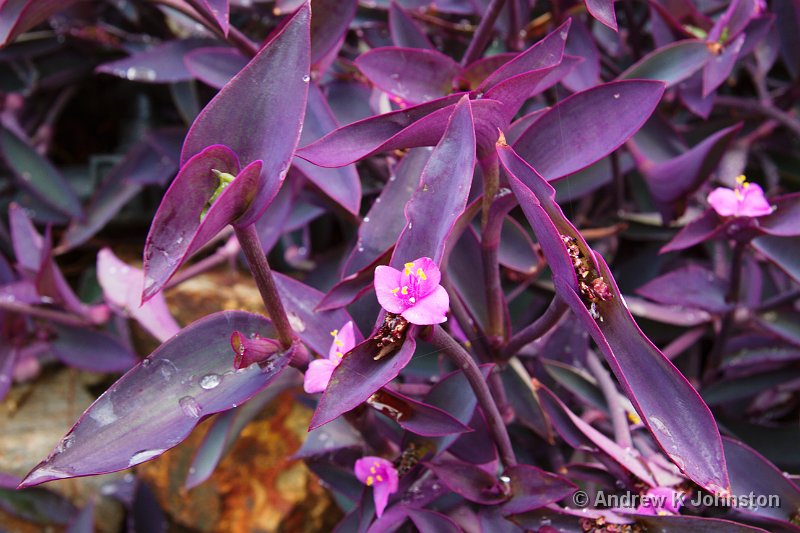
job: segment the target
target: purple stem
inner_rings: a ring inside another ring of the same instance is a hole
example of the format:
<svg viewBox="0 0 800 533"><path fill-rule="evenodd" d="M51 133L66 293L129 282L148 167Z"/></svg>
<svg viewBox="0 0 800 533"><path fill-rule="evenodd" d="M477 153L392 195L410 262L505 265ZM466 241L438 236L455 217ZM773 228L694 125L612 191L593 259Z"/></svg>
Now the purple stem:
<svg viewBox="0 0 800 533"><path fill-rule="evenodd" d="M439 326L434 326L431 340L432 344L443 351L459 369L463 371L487 420L490 432L499 452L501 460L506 468L517 465L517 463L507 430L490 390L478 367L470 354L443 329Z"/></svg>
<svg viewBox="0 0 800 533"><path fill-rule="evenodd" d="M505 0L492 0L477 29L461 61L462 66L468 65L480 57L488 44L494 29L494 25L500 12L505 4Z"/></svg>
<svg viewBox="0 0 800 533"><path fill-rule="evenodd" d="M720 330L709 354L706 366L704 378L710 378L720 365L725 346L734 326L735 319L736 305L739 300L739 293L743 263L744 254L747 246L747 242L736 242L733 249L732 254L728 294L726 299L728 303L733 304L733 308L725 313L722 318Z"/></svg>
<svg viewBox="0 0 800 533"><path fill-rule="evenodd" d="M290 349L293 341L293 332L289 322L259 238L254 224L244 227L235 227L235 233L256 283L269 316L276 329L279 342L284 350Z"/></svg>
<svg viewBox="0 0 800 533"><path fill-rule="evenodd" d="M521 330L513 336L501 352L501 356L505 359L509 359L515 355L523 347L533 341L541 337L557 324L557 323L568 310L567 304L557 295L555 295L549 306L542 315L534 322Z"/></svg>
<svg viewBox="0 0 800 533"><path fill-rule="evenodd" d="M800 122L790 114L770 105L744 98L722 95L717 95L715 102L716 105L747 111L754 112L773 119L780 123L800 138Z"/></svg>
<svg viewBox="0 0 800 533"><path fill-rule="evenodd" d="M608 405L611 420L614 432L616 443L625 448L632 448L632 441L630 431L627 420L627 414L620 401L620 395L618 390L608 372L600 361L595 352L590 349L587 353L586 361L590 371L595 377Z"/></svg>
<svg viewBox="0 0 800 533"><path fill-rule="evenodd" d="M93 326L92 322L78 316L60 311L51 309L40 308L35 306L19 302L13 302L0 300L0 309L28 315L32 317L43 319L68 326L82 327Z"/></svg>
<svg viewBox="0 0 800 533"><path fill-rule="evenodd" d="M484 212L485 216L481 236L481 250L489 323L488 335L493 348L497 349L506 337L505 324L506 311L499 266L499 246L504 218L517 203L516 199L513 194L508 194L494 198L494 193L490 197L487 190L484 198L492 198L491 204L485 206ZM493 167L495 171L495 191L497 176L497 160L495 155L494 162L494 167L484 165L484 176Z"/></svg>
<svg viewBox="0 0 800 533"><path fill-rule="evenodd" d="M701 326L689 330L677 337L662 349L662 352L668 359L673 360L679 355L699 341L705 333L706 325Z"/></svg>
<svg viewBox="0 0 800 533"><path fill-rule="evenodd" d="M777 295L765 301L754 310L754 311L759 313L771 310L794 302L795 300L800 299L800 289L796 289L786 293Z"/></svg>

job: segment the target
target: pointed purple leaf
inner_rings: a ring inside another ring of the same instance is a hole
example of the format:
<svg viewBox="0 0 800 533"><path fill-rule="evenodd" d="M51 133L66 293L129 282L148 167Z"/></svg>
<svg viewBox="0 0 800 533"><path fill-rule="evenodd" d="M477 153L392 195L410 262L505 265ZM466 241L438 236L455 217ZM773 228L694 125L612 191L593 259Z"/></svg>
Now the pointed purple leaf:
<svg viewBox="0 0 800 533"><path fill-rule="evenodd" d="M142 270L133 267L118 259L109 248L100 249L97 258L97 277L105 298L108 303L137 321L145 329L161 342L164 342L176 334L180 328L167 307L163 294L159 293L144 303L141 303L141 288L144 282L144 274Z"/></svg>
<svg viewBox="0 0 800 533"><path fill-rule="evenodd" d="M600 81L600 53L588 28L582 20L575 18L563 53L583 58L585 61L577 65L562 81L565 87L574 92L582 91L597 85Z"/></svg>
<svg viewBox="0 0 800 533"><path fill-rule="evenodd" d="M708 209L699 217L691 221L678 232L666 245L661 248L660 253L664 253L682 250L690 247L715 237L722 233L725 229L724 225L716 212L712 209Z"/></svg>
<svg viewBox="0 0 800 533"><path fill-rule="evenodd" d="M380 264L388 264L391 257L391 248L382 255L378 257L370 264L358 271L344 278L328 291L320 302L317 307L317 311L324 311L336 309L349 305L369 291L373 290L374 269Z"/></svg>
<svg viewBox="0 0 800 533"><path fill-rule="evenodd" d="M712 57L705 66L703 72L703 83L702 96L706 97L720 86L729 76L735 64L745 40L745 36L741 35L734 41L726 45L720 53Z"/></svg>
<svg viewBox="0 0 800 533"><path fill-rule="evenodd" d="M471 89L476 89L490 76L504 65L518 56L520 54L514 53L502 53L495 55L484 57L475 61L464 68L461 75L461 79Z"/></svg>
<svg viewBox="0 0 800 533"><path fill-rule="evenodd" d="M311 64L316 66L342 41L356 12L358 4L357 0L313 0L313 17L311 21L311 45L310 52Z"/></svg>
<svg viewBox="0 0 800 533"><path fill-rule="evenodd" d="M585 4L588 11L594 18L612 30L617 31L618 29L614 8L614 0L585 0Z"/></svg>
<svg viewBox="0 0 800 533"><path fill-rule="evenodd" d="M687 476L712 493L724 493L729 487L719 431L711 412L691 385L674 366L643 334L624 305L615 281L602 257L591 251L579 233L566 218L554 199L554 191L551 186L507 146L498 146L498 153L512 188L536 234L552 271L557 294L567 303L598 345L627 395L660 446ZM594 263L598 274L605 282L611 298L597 303L597 311L602 320L593 318L578 292L576 275L567 249L561 241L561 234L572 238L589 264ZM665 401L669 398L682 398L681 410Z"/></svg>
<svg viewBox="0 0 800 533"><path fill-rule="evenodd" d="M217 24L223 35L227 37L229 29L229 16L229 0L202 0L201 6L205 9L206 13L210 15Z"/></svg>
<svg viewBox="0 0 800 533"><path fill-rule="evenodd" d="M484 505L495 505L508 500L508 496L504 491L502 486L498 479L484 470L472 464L458 461L449 460L426 465L439 479L446 486L455 493L472 502Z"/></svg>
<svg viewBox="0 0 800 533"><path fill-rule="evenodd" d="M654 533L683 533L689 531L693 533L717 533L723 531L727 533L768 533L763 529L723 519L676 515L636 515L636 521L646 527L646 531Z"/></svg>
<svg viewBox="0 0 800 533"><path fill-rule="evenodd" d="M608 83L571 96L544 113L514 144L515 150L550 182L584 168L604 157L615 150L631 137L653 113L664 91L664 86L661 82L632 80ZM563 130L568 123L568 131Z"/></svg>
<svg viewBox="0 0 800 533"><path fill-rule="evenodd" d="M707 119L713 109L716 96L716 93L709 94L706 98L702 94L703 71L701 70L696 72L686 80L678 84L678 93L679 97L688 110L703 119Z"/></svg>
<svg viewBox="0 0 800 533"><path fill-rule="evenodd" d="M355 62L360 71L377 87L403 101L412 104L418 104L444 97L452 92L453 81L460 73L461 67L450 57L437 51L414 48L385 47L371 50L359 56Z"/></svg>
<svg viewBox="0 0 800 533"><path fill-rule="evenodd" d="M0 46L5 46L15 40L18 36L42 22L55 13L65 9L79 0L8 0L0 6Z"/></svg>
<svg viewBox="0 0 800 533"><path fill-rule="evenodd" d="M40 268L42 261L42 254L44 246L44 241L42 237L36 229L24 209L15 203L9 205L9 227L15 256L18 265L27 271L26 274L31 275L35 274Z"/></svg>
<svg viewBox="0 0 800 533"><path fill-rule="evenodd" d="M752 241L753 248L761 254L769 261L775 265L796 281L800 283L800 247L800 238L790 238L770 236L763 236Z"/></svg>
<svg viewBox="0 0 800 533"><path fill-rule="evenodd" d="M137 359L131 351L118 340L111 336L106 334L86 329L72 328L51 324L57 336L51 342L51 348L54 355L65 364L71 367L97 372L105 372L109 373L126 371L137 363Z"/></svg>
<svg viewBox="0 0 800 533"><path fill-rule="evenodd" d="M651 281L636 290L637 293L659 303L701 309L714 313L722 313L730 309L731 305L726 302L727 284L724 280L719 279L714 273L699 266L690 265L684 268L674 270Z"/></svg>
<svg viewBox="0 0 800 533"><path fill-rule="evenodd" d="M396 422L404 429L418 435L433 437L438 437L469 432L473 431L470 427L459 421L444 410L413 399L385 387L369 398L368 404Z"/></svg>
<svg viewBox="0 0 800 533"><path fill-rule="evenodd" d="M289 363L293 352L278 354L262 366L256 365L234 372L230 335L234 330L267 337L273 337L272 325L263 317L239 311L227 311L214 314L195 322L158 348L147 358L127 373L89 407L49 456L30 472L20 486L28 487L52 480L98 474L121 470L154 458L183 441L204 416L228 410L248 400L269 384Z"/></svg>
<svg viewBox="0 0 800 533"><path fill-rule="evenodd" d="M465 95L455 107L444 134L431 155L422 173L419 186L405 207L406 225L399 237L390 264L396 268L419 257L431 257L436 264L441 264L446 242L458 217L463 213L471 186L475 162L476 138L470 101Z"/></svg>
<svg viewBox="0 0 800 533"><path fill-rule="evenodd" d="M419 532L420 533L458 533L462 531L452 519L438 512L422 509L407 509L408 516Z"/></svg>
<svg viewBox="0 0 800 533"><path fill-rule="evenodd" d="M712 59L713 54L709 49L707 43L698 39L688 39L669 44L651 52L620 74L618 79L646 79L663 81L667 87L671 87L688 78L705 66Z"/></svg>
<svg viewBox="0 0 800 533"><path fill-rule="evenodd" d="M192 79L192 73L185 67L184 56L196 49L211 46L215 41L199 38L189 38L170 41L160 44L146 50L132 54L130 57L102 64L96 68L96 72L108 74L133 81L151 83L173 83Z"/></svg>
<svg viewBox="0 0 800 533"><path fill-rule="evenodd" d="M295 168L300 171L315 185L324 193L355 216L359 214L361 199L361 183L355 165L349 165L332 169L321 167L300 158L295 158L293 163ZM306 112L301 138L301 144L306 145L312 143L338 127L336 120L321 91L315 84L310 84Z"/></svg>
<svg viewBox="0 0 800 533"><path fill-rule="evenodd" d="M287 172L300 136L310 79L309 67L309 40L310 8L307 2L299 10L261 50L214 98L200 113L187 134L181 156L182 165L211 145L222 143L234 152L243 166L259 160L264 162L256 189L251 193L256 197L238 222L245 226L256 220L274 197Z"/></svg>
<svg viewBox="0 0 800 533"><path fill-rule="evenodd" d="M389 28L391 37L395 46L409 48L430 49L434 49L434 47L423 30L418 25L404 8L395 1L391 1L389 9Z"/></svg>
<svg viewBox="0 0 800 533"><path fill-rule="evenodd" d="M758 0L734 0L729 3L727 8L723 14L718 18L713 27L709 30L707 40L714 42L724 42L729 43L740 35L753 17L761 11L758 5Z"/></svg>
<svg viewBox="0 0 800 533"><path fill-rule="evenodd" d="M770 215L756 219L758 223L757 227L762 232L774 236L782 236L787 237L800 235L800 193L792 193L783 196L772 198L770 203L775 207L775 211Z"/></svg>
<svg viewBox="0 0 800 533"><path fill-rule="evenodd" d="M369 338L359 344L344 356L341 362L336 368L311 420L310 429L314 429L351 410L367 400L373 394L396 377L409 362L416 348L416 342L412 325L402 346L396 351L377 360L373 359L381 352L376 340Z"/></svg>
<svg viewBox="0 0 800 533"><path fill-rule="evenodd" d="M297 335L309 348L322 355L327 355L332 341L331 330L340 329L352 319L346 310L320 311L316 309L323 297L322 293L290 277L277 273L273 273L276 285L286 311L290 324ZM356 327L354 331L357 342L363 337Z"/></svg>
<svg viewBox="0 0 800 533"><path fill-rule="evenodd" d="M529 465L520 464L506 469L504 474L510 478L511 499L502 506L503 514L515 514L530 511L558 501L574 493L578 487L564 478Z"/></svg>
<svg viewBox="0 0 800 533"><path fill-rule="evenodd" d="M83 211L80 203L75 193L62 175L50 161L37 153L27 140L23 140L3 126L0 130L0 152L17 180L20 187L26 190L49 207L63 214L77 218L83 218Z"/></svg>
<svg viewBox="0 0 800 533"><path fill-rule="evenodd" d="M143 301L147 300L157 293L187 259L229 224L240 221L243 213L251 208L262 168L261 161L254 162L239 172L239 165L234 153L225 146L218 145L208 147L185 163L165 195L153 219L145 246L143 267L145 274ZM219 178L214 174L214 170L236 176L208 208L208 203L219 186Z"/></svg>
<svg viewBox="0 0 800 533"><path fill-rule="evenodd" d="M238 73L248 64L248 58L235 48L211 47L195 49L184 56L184 61L186 68L193 77L214 88L221 89Z"/></svg>

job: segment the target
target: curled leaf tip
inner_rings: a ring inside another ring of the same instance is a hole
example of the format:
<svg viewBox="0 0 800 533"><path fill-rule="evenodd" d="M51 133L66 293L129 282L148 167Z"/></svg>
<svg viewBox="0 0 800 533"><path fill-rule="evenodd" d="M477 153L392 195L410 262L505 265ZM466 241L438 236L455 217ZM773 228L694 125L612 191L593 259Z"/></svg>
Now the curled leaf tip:
<svg viewBox="0 0 800 533"><path fill-rule="evenodd" d="M230 339L231 347L235 353L233 362L233 366L235 370L246 368L255 363L261 363L265 362L272 356L280 351L280 345L276 340L261 337L258 335L248 337L238 331L234 331Z"/></svg>

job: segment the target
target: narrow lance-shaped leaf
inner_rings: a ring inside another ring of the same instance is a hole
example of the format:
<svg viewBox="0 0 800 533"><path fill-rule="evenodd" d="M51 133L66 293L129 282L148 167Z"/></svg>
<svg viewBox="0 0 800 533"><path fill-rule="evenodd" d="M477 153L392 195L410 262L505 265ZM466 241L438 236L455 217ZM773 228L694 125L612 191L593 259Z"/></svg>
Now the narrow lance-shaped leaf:
<svg viewBox="0 0 800 533"><path fill-rule="evenodd" d="M66 8L70 5L75 3L79 0L6 0L0 8L0 46L6 46L20 35L38 24L57 12Z"/></svg>
<svg viewBox="0 0 800 533"><path fill-rule="evenodd" d="M389 9L389 15L388 19L391 38L395 46L409 48L430 49L434 49L434 47L424 32L404 8L395 1L391 1Z"/></svg>
<svg viewBox="0 0 800 533"><path fill-rule="evenodd" d="M191 51L184 56L184 62L191 75L206 84L217 89L221 89L239 72L248 65L248 58L235 48L213 47L211 48L202 48Z"/></svg>
<svg viewBox="0 0 800 533"><path fill-rule="evenodd" d="M267 337L275 336L271 324L263 317L239 311L225 311L206 317L190 325L127 373L91 405L48 457L30 472L20 486L28 487L52 480L98 474L121 470L154 458L181 442L200 421L202 417L229 409L245 402L269 384L290 363L292 351L277 354L269 361L234 372L230 336L234 330Z"/></svg>
<svg viewBox="0 0 800 533"><path fill-rule="evenodd" d="M648 54L619 75L617 79L642 79L659 80L665 82L667 87L671 87L687 79L706 65L713 56L706 42L698 39L688 39L668 44Z"/></svg>
<svg viewBox="0 0 800 533"><path fill-rule="evenodd" d="M606 26L615 31L618 30L614 8L614 0L584 0L588 11L593 17Z"/></svg>
<svg viewBox="0 0 800 533"><path fill-rule="evenodd" d="M310 77L310 35L310 8L307 1L281 29L277 35L226 85L202 111L189 130L181 154L182 165L211 145L222 143L233 151L244 166L259 160L265 162L253 193L254 198L238 222L243 226L255 222L274 197L290 166L294 150L298 143L303 120Z"/></svg>
<svg viewBox="0 0 800 533"><path fill-rule="evenodd" d="M97 72L108 74L133 81L152 83L173 83L192 79L192 73L188 70L184 61L184 56L195 49L212 46L213 40L198 38L191 38L169 41L140 52L135 53L129 57L103 64L96 68Z"/></svg>
<svg viewBox="0 0 800 533"><path fill-rule="evenodd" d="M595 340L630 400L659 445L682 471L699 485L714 493L726 493L730 490L719 431L711 412L694 389L667 358L651 343L638 327L623 302L622 297L607 266L600 256L592 252L579 233L566 218L554 199L554 189L507 146L498 145L498 153L512 188L536 234L553 273L557 294L567 303ZM598 289L594 296L585 288L579 289L572 253L576 253L584 269L588 270L592 279L582 278L582 285L590 284ZM577 251L569 252L562 237L566 237ZM593 317L584 301L591 299ZM665 402L665 398L674 399L676 404Z"/></svg>
<svg viewBox="0 0 800 533"><path fill-rule="evenodd" d="M514 145L516 151L550 182L582 169L604 157L622 145L641 127L654 111L664 91L664 86L661 82L641 80L609 83L572 95L546 112L523 133Z"/></svg>
<svg viewBox="0 0 800 533"><path fill-rule="evenodd" d="M358 5L357 0L314 0L313 11L314 17L312 18L310 30L311 38L310 59L312 64L316 66L342 41L356 12Z"/></svg>

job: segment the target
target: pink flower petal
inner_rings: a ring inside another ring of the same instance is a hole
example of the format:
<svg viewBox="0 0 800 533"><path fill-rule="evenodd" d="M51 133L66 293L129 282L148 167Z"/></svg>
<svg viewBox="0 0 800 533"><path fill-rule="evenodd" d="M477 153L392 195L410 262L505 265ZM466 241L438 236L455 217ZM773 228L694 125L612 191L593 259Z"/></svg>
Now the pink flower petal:
<svg viewBox="0 0 800 533"><path fill-rule="evenodd" d="M730 216L736 216L738 213L739 205L739 201L734 190L723 187L718 187L711 192L707 198L708 203L716 211L718 215L725 217Z"/></svg>
<svg viewBox="0 0 800 533"><path fill-rule="evenodd" d="M390 487L385 483L376 483L373 487L373 495L376 511L376 515L380 518L387 505L389 496L391 493Z"/></svg>
<svg viewBox="0 0 800 533"><path fill-rule="evenodd" d="M417 275L418 269L422 269L427 279L418 281L421 290L420 297L424 297L433 292L440 283L441 279L441 273L438 267L434 261L427 257L422 257L413 261L413 266L410 270L412 274ZM403 283L406 284L406 276L403 276Z"/></svg>
<svg viewBox="0 0 800 533"><path fill-rule="evenodd" d="M339 364L328 359L317 359L310 362L304 376L304 390L308 393L313 393L324 392L331 378L332 373Z"/></svg>
<svg viewBox="0 0 800 533"><path fill-rule="evenodd" d="M403 312L406 308L402 301L392 291L401 286L401 272L391 267L382 265L375 268L374 283L377 298L382 308L391 313L399 314Z"/></svg>
<svg viewBox="0 0 800 533"><path fill-rule="evenodd" d="M449 297L445 289L441 286L437 286L433 292L417 302L414 306L407 309L400 314L412 324L421 325L427 325L443 323L447 320L446 314L449 308Z"/></svg>
<svg viewBox="0 0 800 533"><path fill-rule="evenodd" d="M329 350L328 359L338 362L341 358L336 354L339 353L344 354L352 350L356 343L355 341L354 326L353 321L348 321L338 332L333 341ZM342 344L338 345L336 341L338 341Z"/></svg>
<svg viewBox="0 0 800 533"><path fill-rule="evenodd" d="M758 184L750 183L742 189L743 193L743 198L741 202L739 214L741 216L757 217L767 215L773 213L773 208L769 203L765 196L762 188Z"/></svg>

